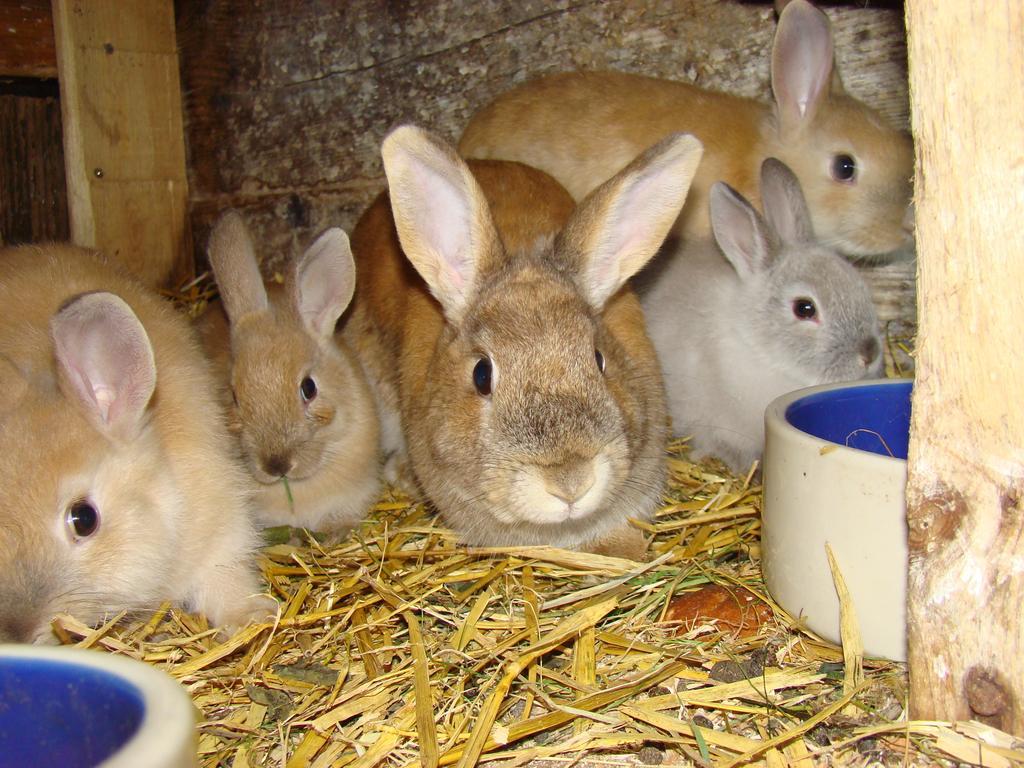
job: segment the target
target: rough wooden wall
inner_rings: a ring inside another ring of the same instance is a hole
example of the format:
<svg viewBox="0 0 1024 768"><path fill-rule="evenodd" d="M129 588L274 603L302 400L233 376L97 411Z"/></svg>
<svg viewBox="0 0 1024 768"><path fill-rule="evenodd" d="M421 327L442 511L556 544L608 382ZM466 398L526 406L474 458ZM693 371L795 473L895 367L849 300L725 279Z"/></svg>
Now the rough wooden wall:
<svg viewBox="0 0 1024 768"><path fill-rule="evenodd" d="M55 80L0 79L0 245L68 239L69 231L61 116L57 84Z"/></svg>
<svg viewBox="0 0 1024 768"><path fill-rule="evenodd" d="M241 207L256 231L269 265L306 245L314 233L332 224L350 229L364 207L384 186L378 144L387 131L397 124L412 120L456 140L470 114L496 94L535 74L578 68L612 68L691 81L703 86L769 98L769 53L776 20L772 5L721 0L625 0L540 2L527 0L175 0L186 110L193 220L197 254L201 254L212 219L227 206ZM835 29L838 66L849 91L879 109L895 125L908 126L906 51L902 11L891 7L827 6ZM883 319L911 320L914 315L913 263L909 260L869 270Z"/></svg>

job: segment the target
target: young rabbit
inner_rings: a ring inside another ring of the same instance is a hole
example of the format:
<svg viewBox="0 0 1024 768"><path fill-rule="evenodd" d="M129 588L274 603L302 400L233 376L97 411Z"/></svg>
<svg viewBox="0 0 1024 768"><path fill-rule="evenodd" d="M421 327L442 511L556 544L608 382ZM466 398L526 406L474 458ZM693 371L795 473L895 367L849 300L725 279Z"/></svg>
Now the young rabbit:
<svg viewBox="0 0 1024 768"><path fill-rule="evenodd" d="M252 241L241 215L231 211L221 218L210 237L208 254L224 305L213 306L201 319L202 340L220 375L231 429L238 436L244 462L251 475L257 519L263 526L285 524L330 533L342 533L360 521L379 494L379 427L375 403L359 362L335 334L335 325L351 300L355 283L355 269L347 237L341 229L328 229L290 267L285 286L268 291L264 287Z"/></svg>
<svg viewBox="0 0 1024 768"><path fill-rule="evenodd" d="M205 614L212 624L234 626L273 615L274 600L262 595L254 558L258 538L245 505L244 476L232 457L232 448L215 399L215 383L188 321L160 298L110 266L96 253L68 246L50 245L0 250L0 424L0 488L4 489L0 530L0 639L23 642L52 640L49 624L55 613L67 612L86 622L96 622L123 609L154 609L165 599Z"/></svg>
<svg viewBox="0 0 1024 768"><path fill-rule="evenodd" d="M816 239L797 177L780 161L769 158L761 168L761 189L765 219L733 189L721 181L711 188L710 215L715 241L689 243L682 252L655 260L637 281L651 336L661 360L675 434L691 435L695 456L716 455L738 473L746 472L763 451L765 406L777 396L805 386L882 375L883 359L879 329L869 290L854 267Z"/></svg>
<svg viewBox="0 0 1024 768"><path fill-rule="evenodd" d="M498 97L470 120L458 148L465 157L504 159L525 162L552 174L578 200L621 168L639 152L673 131L690 131L704 143L704 157L677 227L685 239L708 236L707 200L711 183L722 179L755 203L760 162L773 155L788 164L798 176L808 201L816 233L824 245L852 256L880 255L906 248L912 239L913 218L910 206L913 150L909 135L885 126L876 112L845 94L838 76L833 71L833 43L829 19L805 0L793 0L782 11L774 41L771 70L774 104L705 90L690 84L616 72L582 72L557 74L532 80Z"/></svg>
<svg viewBox="0 0 1024 768"><path fill-rule="evenodd" d="M650 150L576 207L562 187L544 173L516 163L482 162L468 166L447 143L418 128L398 127L383 141L382 152L391 200L383 194L362 217L353 233L353 249L361 272L354 313L344 331L360 345L384 407L397 403L402 430L385 430L387 450L403 455L406 444L413 473L425 494L466 543L496 545L548 545L637 556L646 546L629 517L648 518L660 499L665 477L664 451L667 425L663 385L638 301L624 282L655 253L683 202L702 150L693 136L673 135Z"/></svg>

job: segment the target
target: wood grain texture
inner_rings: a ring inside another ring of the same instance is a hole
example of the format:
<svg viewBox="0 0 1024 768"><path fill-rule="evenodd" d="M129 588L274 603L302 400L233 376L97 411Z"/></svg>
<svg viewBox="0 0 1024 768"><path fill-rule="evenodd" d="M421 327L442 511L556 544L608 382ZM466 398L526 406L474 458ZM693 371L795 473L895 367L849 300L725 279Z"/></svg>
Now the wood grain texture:
<svg viewBox="0 0 1024 768"><path fill-rule="evenodd" d="M1024 737L1024 625L1020 609L1024 588L1024 411L1019 401L1024 388L1024 310L1020 294L1024 279L1024 157L1024 124L1015 117L1024 114L1024 49L1024 3L974 4L908 0L914 128L918 142L916 190L921 314L908 476L909 575L908 629L912 719L979 719Z"/></svg>
<svg viewBox="0 0 1024 768"><path fill-rule="evenodd" d="M50 0L0 0L0 77L56 78L57 66Z"/></svg>
<svg viewBox="0 0 1024 768"><path fill-rule="evenodd" d="M68 234L67 195L65 181L60 106L55 82L48 81L17 88L0 84L0 245L67 239Z"/></svg>
<svg viewBox="0 0 1024 768"><path fill-rule="evenodd" d="M745 95L769 98L769 56L776 18L771 4L743 4L728 0L610 0L599 2L483 0L479 2L416 0L389 3L385 0L246 2L242 0L177 0L176 6L188 127L192 216L199 258L213 219L226 207L240 206L270 255L269 269L310 242L315 233L334 224L350 230L358 216L384 184L378 145L388 130L401 122L413 121L456 140L472 112L510 86L541 73L581 68L610 68L684 80ZM898 8L825 7L834 25L838 66L850 93L879 109L895 126L908 126L905 36ZM894 265L866 268L884 321L912 327L915 311L913 262L909 259Z"/></svg>
<svg viewBox="0 0 1024 768"><path fill-rule="evenodd" d="M115 257L122 257L150 284L159 285L191 274L192 259L187 216L187 182L178 60L171 0L124 3L113 0L54 0L54 22L57 39L64 123L72 241L97 247Z"/></svg>

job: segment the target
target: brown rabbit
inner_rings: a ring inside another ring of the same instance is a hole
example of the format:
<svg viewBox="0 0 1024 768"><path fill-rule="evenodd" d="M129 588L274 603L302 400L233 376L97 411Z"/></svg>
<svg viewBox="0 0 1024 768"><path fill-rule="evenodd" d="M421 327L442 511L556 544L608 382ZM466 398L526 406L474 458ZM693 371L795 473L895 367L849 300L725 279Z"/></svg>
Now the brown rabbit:
<svg viewBox="0 0 1024 768"><path fill-rule="evenodd" d="M688 131L699 137L706 150L678 226L685 239L709 238L708 196L711 185L721 179L754 203L759 203L758 179L762 162L770 156L780 159L796 173L810 209L815 232L824 245L851 256L876 256L905 248L912 242L913 218L910 205L914 150L909 135L886 126L876 112L844 93L839 77L833 71L833 43L829 18L805 0L793 0L782 10L774 42L771 69L774 104L702 89L685 83L615 72L575 72L541 77L506 92L471 118L458 149L465 157L516 160L549 172L579 200L649 146L673 131Z"/></svg>
<svg viewBox="0 0 1024 768"><path fill-rule="evenodd" d="M63 245L0 249L0 445L0 484L5 496L0 517L0 639L44 642L51 638L49 623L54 614L65 611L91 623L124 609L153 609L166 599L205 614L213 624L234 626L272 614L273 599L261 595L254 556L258 540L246 504L244 473L233 459L231 443L215 399L215 382L188 321L154 293L114 269L93 252Z"/></svg>
<svg viewBox="0 0 1024 768"><path fill-rule="evenodd" d="M447 143L418 128L398 127L383 142L382 153L391 196L382 195L361 218L353 233L353 249L361 273L352 315L344 332L359 346L385 412L396 407L401 427L384 430L385 450L402 459L406 450L419 486L466 543L500 545L543 544L637 556L644 548L642 535L628 524L629 517L648 518L659 502L665 478L666 415L663 384L638 301L625 282L655 253L681 207L702 150L693 136L675 135L658 144L575 208L567 192L545 173L516 163L481 162L468 166Z"/></svg>
<svg viewBox="0 0 1024 768"><path fill-rule="evenodd" d="M241 216L233 210L222 217L211 235L208 253L223 302L210 308L200 321L204 346L216 365L232 430L238 437L244 462L251 476L256 517L263 526L285 524L331 533L342 533L362 520L379 493L379 427L375 403L358 360L334 332L337 321L350 302L355 284L355 268L346 234L336 227L326 231L297 259L290 264L285 286L264 287L251 237Z"/></svg>

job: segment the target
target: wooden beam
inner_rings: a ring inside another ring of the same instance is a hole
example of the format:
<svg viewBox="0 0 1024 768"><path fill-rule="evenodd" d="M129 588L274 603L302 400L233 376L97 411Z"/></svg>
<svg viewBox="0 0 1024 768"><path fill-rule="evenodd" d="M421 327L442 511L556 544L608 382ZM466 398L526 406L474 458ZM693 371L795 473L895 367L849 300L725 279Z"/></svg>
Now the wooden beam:
<svg viewBox="0 0 1024 768"><path fill-rule="evenodd" d="M172 0L52 0L61 88L72 240L77 243L98 248L129 264L148 284L158 286L184 278L191 273L191 249L186 221L188 199L180 86Z"/></svg>
<svg viewBox="0 0 1024 768"><path fill-rule="evenodd" d="M1024 0L990 3L906 0L913 126L917 147L916 189L919 305L919 328L907 495L909 536L908 629L912 719L979 720L1024 737L1024 426L1024 298L1024 124L1019 117L1024 113Z"/></svg>
<svg viewBox="0 0 1024 768"><path fill-rule="evenodd" d="M0 0L0 76L9 77L57 78L57 66L50 0Z"/></svg>

